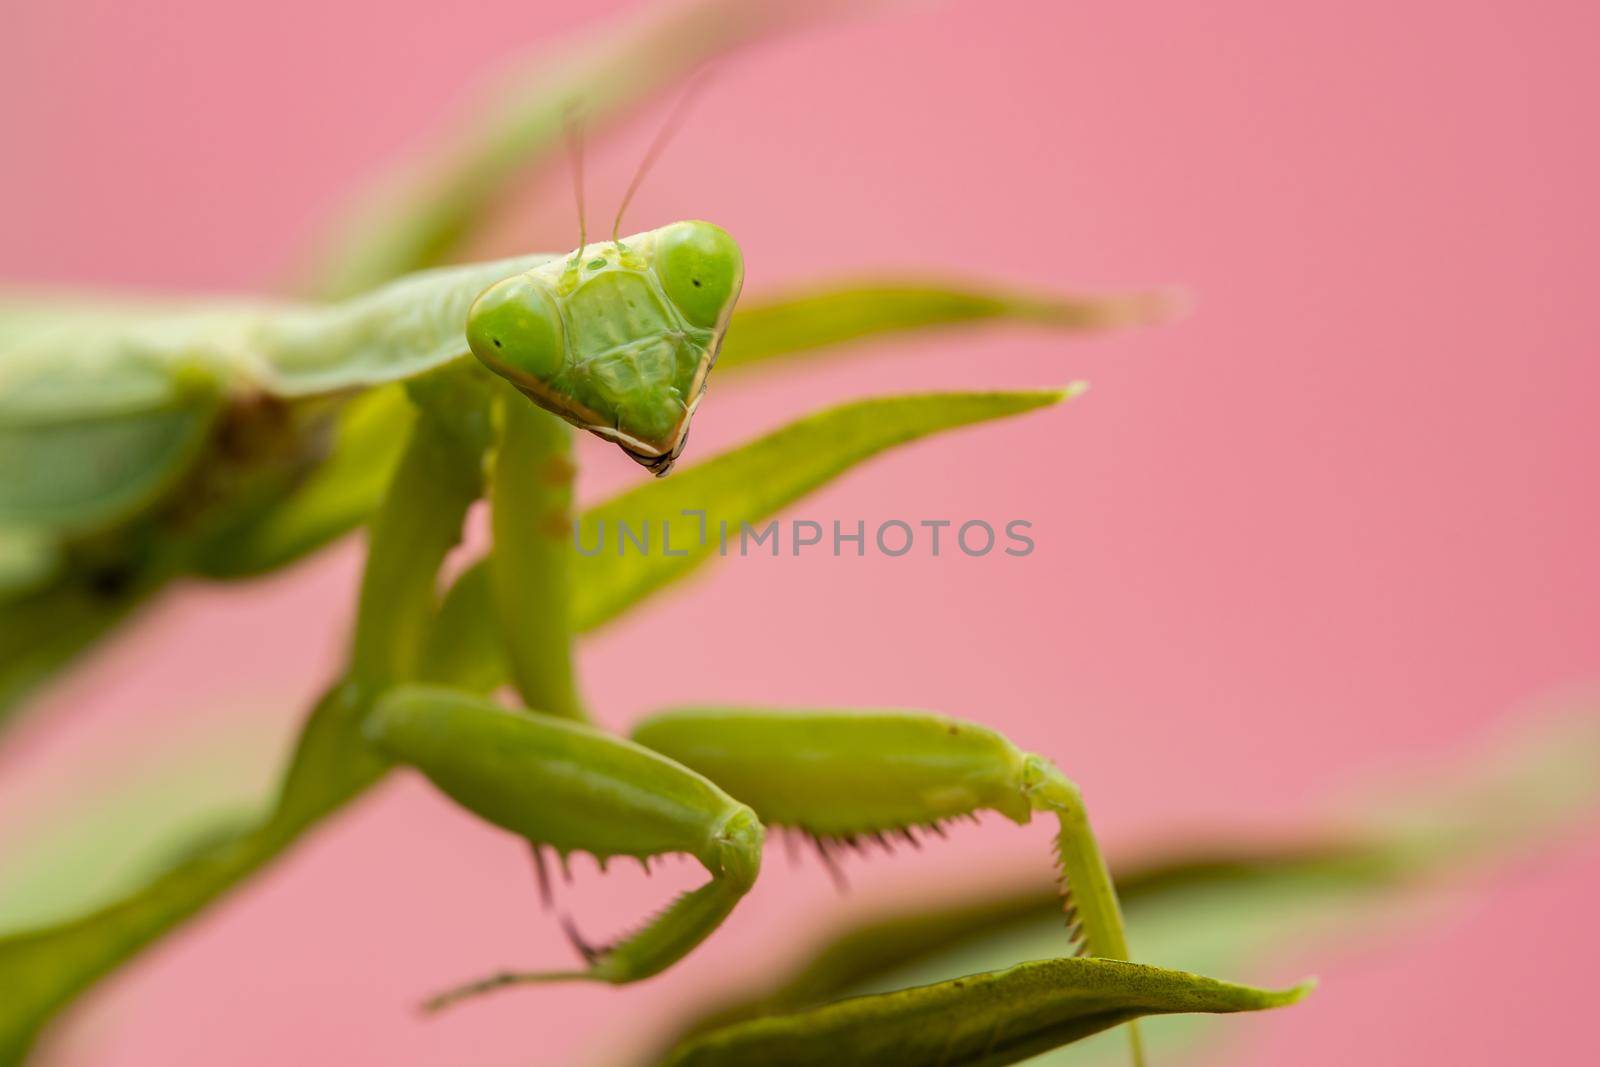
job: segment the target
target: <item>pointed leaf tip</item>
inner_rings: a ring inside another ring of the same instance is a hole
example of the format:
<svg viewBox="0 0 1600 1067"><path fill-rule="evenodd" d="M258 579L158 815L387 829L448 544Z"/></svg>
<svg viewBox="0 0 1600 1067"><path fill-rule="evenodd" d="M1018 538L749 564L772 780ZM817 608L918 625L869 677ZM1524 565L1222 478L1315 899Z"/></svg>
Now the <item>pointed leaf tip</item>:
<svg viewBox="0 0 1600 1067"><path fill-rule="evenodd" d="M1320 980L1318 976L1313 975L1305 978L1296 985L1276 994L1280 1007L1294 1004L1305 998L1319 986Z"/></svg>

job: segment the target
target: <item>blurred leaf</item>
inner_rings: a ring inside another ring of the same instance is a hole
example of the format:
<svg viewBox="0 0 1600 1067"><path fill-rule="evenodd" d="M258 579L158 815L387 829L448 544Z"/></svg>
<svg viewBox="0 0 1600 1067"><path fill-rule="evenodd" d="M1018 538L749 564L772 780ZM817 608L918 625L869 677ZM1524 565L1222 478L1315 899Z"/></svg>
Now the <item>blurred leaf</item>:
<svg viewBox="0 0 1600 1067"><path fill-rule="evenodd" d="M1145 1015L1191 1012L1222 1013L1260 1010L1292 1004L1309 992L1309 984L1277 992L1229 984L1187 973L1101 959L1051 959L1019 964L1004 970L975 974L929 985L841 1001L797 1014L771 1016L731 1026L691 1040L666 1059L668 1067L720 1067L758 1063L774 1067L826 1064L837 1067L995 1067L1016 1062Z"/></svg>
<svg viewBox="0 0 1600 1067"><path fill-rule="evenodd" d="M469 127L421 168L392 178L383 189L362 198L363 210L348 225L315 275L315 289L323 296L348 296L405 273L447 261L488 222L497 203L518 178L563 153L565 125L574 112L588 131L607 122L713 59L738 47L851 6L834 0L821 3L696 0L641 14L633 10L591 38L555 54L545 50L521 62L490 95Z"/></svg>
<svg viewBox="0 0 1600 1067"><path fill-rule="evenodd" d="M1501 863L1591 817L1600 796L1600 717L1588 711L1496 740L1487 757L1450 768L1422 786L1414 782L1384 804L1360 803L1361 814L1302 841L1244 849L1223 843L1119 869L1116 879L1134 949L1140 958L1204 973L1251 973L1295 948L1332 936L1344 943L1404 914L1428 884L1461 876L1478 866ZM1061 937L1060 903L1056 888L1042 882L958 900L925 901L858 920L821 940L785 974L744 982L730 999L702 1008L661 1044L667 1047L713 1028L775 1012L790 1012L837 998L889 990L995 967L1052 950ZM1205 1019L1154 1020L1144 1026L1153 1061L1173 1062L1214 1030ZM1125 1046L1110 1035L1044 1056L1039 1064L1119 1064L1125 1062Z"/></svg>
<svg viewBox="0 0 1600 1067"><path fill-rule="evenodd" d="M90 913L45 927L0 936L0 1009L0 1066L21 1064L43 1026L79 994L276 857L306 829L377 779L373 759L359 741L358 722L365 703L354 701L350 686L338 686L323 699L303 732L281 798L272 816L246 832L228 836L194 853L142 887Z"/></svg>
<svg viewBox="0 0 1600 1067"><path fill-rule="evenodd" d="M721 522L730 538L738 539L741 525L763 519L881 451L941 431L1039 409L1079 395L1085 387L1081 383L1059 390L918 394L861 400L818 412L666 478L643 484L588 511L581 519L578 535L580 553L596 543L617 544L620 523L662 538L651 552L583 554L575 561L574 614L576 628L587 630L616 617L659 588L686 575L719 552Z"/></svg>
<svg viewBox="0 0 1600 1067"><path fill-rule="evenodd" d="M63 575L47 586L0 605L0 733L10 726L31 694L129 616L165 582L166 572L154 565L148 572L135 576L129 584L118 588L101 588L89 576Z"/></svg>
<svg viewBox="0 0 1600 1067"><path fill-rule="evenodd" d="M0 526L0 604L34 591L46 584L58 571L61 563L59 549L52 536L22 527Z"/></svg>
<svg viewBox="0 0 1600 1067"><path fill-rule="evenodd" d="M986 393L939 393L869 399L824 410L729 451L678 471L668 478L645 483L587 511L578 522L581 545L592 546L600 536L615 546L620 521L636 532L649 528L655 550L620 556L614 551L574 556L573 614L575 631L591 630L627 611L659 589L686 576L718 554L717 522L727 523L730 539L738 540L740 524L759 522L883 450L946 430L1032 411L1082 394L1080 382L1065 389ZM509 680L505 656L483 621L494 617L485 565L481 560L461 574L451 588L428 650L429 672L446 670L471 678L482 692ZM684 515L685 510L705 512L704 537L698 515Z"/></svg>
<svg viewBox="0 0 1600 1067"><path fill-rule="evenodd" d="M1578 701L1576 707L1564 706L1515 718L1471 760L1419 766L1409 774L1365 792L1350 803L1357 832L1381 842L1386 853L1404 860L1420 873L1495 862L1535 845L1590 815L1600 796L1600 715L1593 710L1599 701Z"/></svg>
<svg viewBox="0 0 1600 1067"><path fill-rule="evenodd" d="M5 855L4 877L0 879L0 931L33 927L81 913L138 887L194 853L225 824L235 831L246 825L244 813L259 812L280 759L280 741L266 716L236 713L191 717L180 732L166 730L124 748L124 758L111 766L68 765L66 778L54 770L41 786L9 780L4 823L0 823L0 855Z"/></svg>
<svg viewBox="0 0 1600 1067"><path fill-rule="evenodd" d="M1178 306L1172 293L1154 292L1084 296L1061 294L1027 294L985 287L980 283L935 284L898 280L839 282L813 291L788 294L739 307L718 358L718 369L741 368L778 357L811 352L884 334L1005 320L1049 329L1091 331L1156 323L1172 317Z"/></svg>

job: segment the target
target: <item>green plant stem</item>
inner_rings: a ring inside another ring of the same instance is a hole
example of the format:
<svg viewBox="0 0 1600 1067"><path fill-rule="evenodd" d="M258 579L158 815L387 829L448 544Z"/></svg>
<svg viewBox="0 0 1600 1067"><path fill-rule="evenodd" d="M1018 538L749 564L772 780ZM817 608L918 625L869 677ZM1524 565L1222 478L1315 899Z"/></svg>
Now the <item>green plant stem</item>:
<svg viewBox="0 0 1600 1067"><path fill-rule="evenodd" d="M533 406L511 386L504 385L497 408L500 439L493 468L491 498L494 549L490 561L492 594L513 680L528 708L586 722L588 717L580 698L572 660L573 630L570 614L572 499L576 470L572 457L572 432L563 422Z"/></svg>
<svg viewBox="0 0 1600 1067"><path fill-rule="evenodd" d="M274 811L265 822L178 865L123 901L64 924L0 939L0 1064L20 1063L42 1026L74 997L282 853L306 830L380 779L386 765L365 746L359 730L366 711L385 688L410 676L435 606L437 572L446 554L458 541L463 518L480 491L480 458L425 418L418 421L385 501L374 520L349 671L318 701L303 730Z"/></svg>

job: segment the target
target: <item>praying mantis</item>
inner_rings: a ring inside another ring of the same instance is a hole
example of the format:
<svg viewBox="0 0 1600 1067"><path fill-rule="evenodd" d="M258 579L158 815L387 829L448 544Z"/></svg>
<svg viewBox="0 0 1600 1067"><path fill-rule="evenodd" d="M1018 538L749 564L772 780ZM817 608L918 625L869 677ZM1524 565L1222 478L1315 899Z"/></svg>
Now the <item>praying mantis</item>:
<svg viewBox="0 0 1600 1067"><path fill-rule="evenodd" d="M16 445L3 489L7 517L55 534L118 523L162 503L212 457L196 446L195 436L262 403L286 405L282 427L311 425L296 409L326 404L341 391L410 377L425 426L492 453L497 565L548 575L568 527L560 498L571 490L562 434L551 432L550 414L614 442L653 473L665 476L680 453L741 289L744 262L734 239L711 223L688 220L557 256L538 256L428 272L327 308L254 308L159 318L114 331L97 322L40 330L7 361L10 432L42 434L24 458ZM766 826L794 827L812 835L819 849L902 836L989 808L1021 824L1039 810L1058 817L1059 876L1070 887L1065 944L1096 956L1125 960L1129 954L1115 895L1076 789L1049 762L976 725L919 713L684 711L653 718L624 740L585 724L570 679L553 702L547 650L528 651L531 628L505 636L528 709L513 710L459 688L388 684L410 674L404 653L389 652L386 670L371 671L361 730L377 754L421 771L467 810L542 849L648 859L680 851L702 862L711 880L614 945L595 947L574 936L585 970L499 974L434 998L435 1007L511 983L579 978L622 984L659 974L710 936L754 883ZM30 426L14 412L46 412ZM71 360L42 358L49 351L71 351Z"/></svg>

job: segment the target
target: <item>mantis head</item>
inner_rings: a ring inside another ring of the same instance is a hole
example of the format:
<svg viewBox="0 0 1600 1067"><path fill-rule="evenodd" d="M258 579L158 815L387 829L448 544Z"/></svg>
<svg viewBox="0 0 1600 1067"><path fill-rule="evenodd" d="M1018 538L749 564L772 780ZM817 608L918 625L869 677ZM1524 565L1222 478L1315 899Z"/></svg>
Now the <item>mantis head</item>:
<svg viewBox="0 0 1600 1067"><path fill-rule="evenodd" d="M568 421L616 443L659 476L665 474L680 453L743 283L743 259L737 243L723 229L704 221L684 221L575 252L497 283L480 295L468 313L467 338L473 352L488 368L510 381L535 403Z"/></svg>

